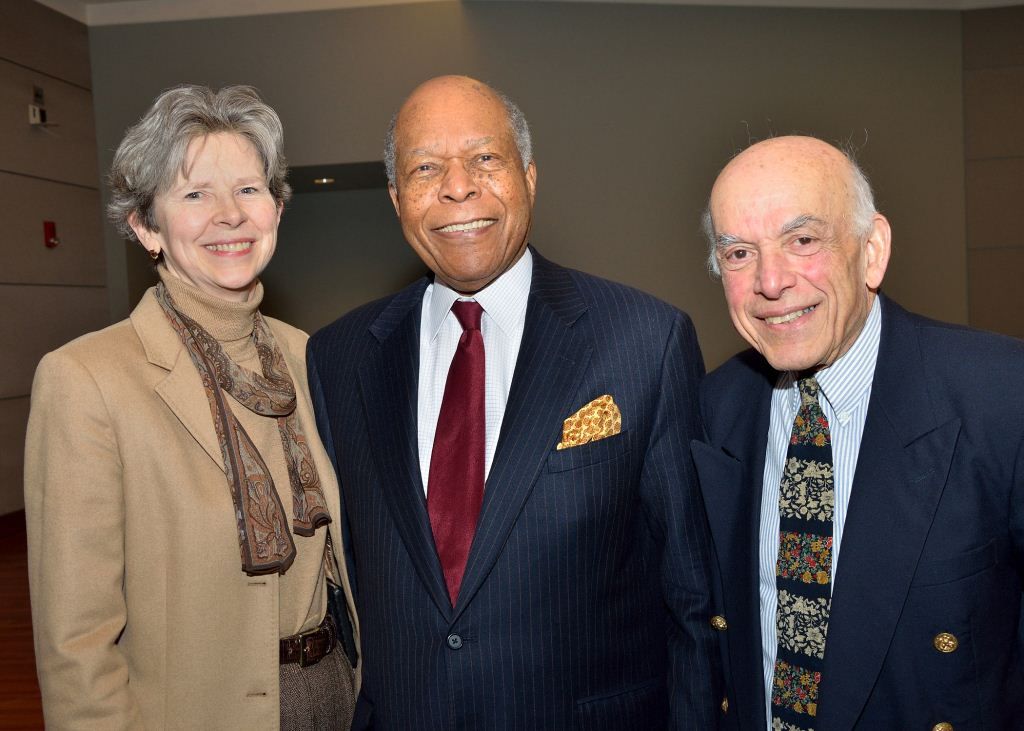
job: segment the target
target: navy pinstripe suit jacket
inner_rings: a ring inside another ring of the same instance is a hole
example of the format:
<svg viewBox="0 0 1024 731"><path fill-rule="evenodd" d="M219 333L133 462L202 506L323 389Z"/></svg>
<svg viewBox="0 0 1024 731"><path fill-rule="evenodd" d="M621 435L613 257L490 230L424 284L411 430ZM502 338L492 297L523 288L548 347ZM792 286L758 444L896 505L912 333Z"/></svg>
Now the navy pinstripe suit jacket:
<svg viewBox="0 0 1024 731"><path fill-rule="evenodd" d="M554 265L536 254L525 329L480 518L456 607L451 606L432 539L416 450L419 322L425 278L393 296L359 308L317 333L309 342L309 377L321 435L337 467L346 515L347 545L361 626L363 684L356 726L384 729L609 729L712 728L717 656L709 625L708 532L689 454L689 440L700 433L696 390L704 368L692 325L684 313L637 291ZM623 414L620 435L556 452L564 419L603 393L612 395Z"/></svg>

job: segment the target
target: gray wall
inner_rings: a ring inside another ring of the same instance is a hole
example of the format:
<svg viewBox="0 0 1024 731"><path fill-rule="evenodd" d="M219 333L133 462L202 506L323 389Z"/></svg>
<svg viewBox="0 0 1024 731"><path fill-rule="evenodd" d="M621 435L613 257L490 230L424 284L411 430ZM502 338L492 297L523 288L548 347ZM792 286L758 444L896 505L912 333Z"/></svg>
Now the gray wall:
<svg viewBox="0 0 1024 731"><path fill-rule="evenodd" d="M104 326L109 320L103 236L100 223L98 181L86 26L30 0L6 0L0 4L0 223L0 387L0 515L23 508L23 447L33 373L40 356L81 334ZM34 98L34 86L42 89L50 127L29 126L28 107ZM43 221L55 221L60 244L53 248L45 247Z"/></svg>
<svg viewBox="0 0 1024 731"><path fill-rule="evenodd" d="M1024 231L1018 220L1024 194L1024 66L1024 6L964 12L963 46L964 60L967 246L968 252L969 322L973 326L1024 338Z"/></svg>
<svg viewBox="0 0 1024 731"><path fill-rule="evenodd" d="M516 97L532 122L539 173L539 192L533 241L549 259L641 287L691 312L710 367L741 347L727 316L719 284L707 277L697 221L715 173L749 138L799 131L855 144L895 230L894 255L885 289L908 306L944 320L967 321L962 100L961 15L955 12L839 11L556 3L489 2L420 4L220 20L91 28L90 33L94 96L101 165L106 167L123 132L162 88L180 82L256 84L284 119L290 161L299 165L378 159L383 129L394 108L416 83L439 72L477 75ZM376 210L382 227L374 234L363 201L379 192L305 195L286 211L278 257L266 276L269 312L289 316L301 326L316 326L368 298L387 293L416 273L415 263L401 248L384 199ZM108 228L107 247L112 314L121 317L151 276L141 251L128 249Z"/></svg>

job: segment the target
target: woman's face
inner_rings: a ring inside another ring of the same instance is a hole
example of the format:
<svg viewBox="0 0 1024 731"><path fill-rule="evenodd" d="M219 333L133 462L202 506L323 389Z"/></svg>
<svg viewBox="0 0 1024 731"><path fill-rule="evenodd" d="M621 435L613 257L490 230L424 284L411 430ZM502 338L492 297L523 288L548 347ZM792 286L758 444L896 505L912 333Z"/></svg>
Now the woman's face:
<svg viewBox="0 0 1024 731"><path fill-rule="evenodd" d="M282 208L269 191L259 156L250 142L239 134L222 132L193 139L187 149L184 173L179 172L176 181L154 199L154 217L158 231L149 231L134 217L129 221L146 250L162 252L167 267L173 274L203 291L226 300L245 301L274 252Z"/></svg>

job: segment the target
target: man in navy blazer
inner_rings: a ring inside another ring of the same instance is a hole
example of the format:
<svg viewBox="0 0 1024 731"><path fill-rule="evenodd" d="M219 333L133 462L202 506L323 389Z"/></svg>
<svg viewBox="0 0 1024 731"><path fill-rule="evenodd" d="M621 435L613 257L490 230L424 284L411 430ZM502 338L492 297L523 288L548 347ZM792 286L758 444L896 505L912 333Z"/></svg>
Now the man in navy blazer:
<svg viewBox="0 0 1024 731"><path fill-rule="evenodd" d="M359 308L312 336L308 352L309 377L321 434L338 470L360 628L363 679L355 726L383 729L707 729L715 727L721 694L710 611L707 525L689 455L690 439L699 435L697 390L704 366L688 316L638 291L555 265L527 246L537 177L526 122L516 106L484 84L464 77L439 77L416 88L392 122L385 153L392 199L408 242L434 273L397 294ZM438 557L430 493L456 483L436 484L434 452L455 366L468 332L449 309L453 302L478 302L486 368L486 477L471 546L453 584L450 560Z"/></svg>
<svg viewBox="0 0 1024 731"><path fill-rule="evenodd" d="M747 730L890 731L1024 728L1024 649L1020 633L1024 538L1024 343L912 315L878 292L889 259L891 227L875 209L869 184L852 160L829 144L807 137L781 137L753 145L731 161L716 179L705 220L710 242L710 266L720 273L732 321L752 347L710 374L701 389L707 439L693 448L715 546L715 602L728 627L721 635L731 727ZM808 640L808 617L776 591L781 478L798 397L796 381L811 376L819 383L818 402L831 430L834 481L831 594L819 676L806 672L797 694L777 664L792 636ZM800 721L780 719L794 711Z"/></svg>

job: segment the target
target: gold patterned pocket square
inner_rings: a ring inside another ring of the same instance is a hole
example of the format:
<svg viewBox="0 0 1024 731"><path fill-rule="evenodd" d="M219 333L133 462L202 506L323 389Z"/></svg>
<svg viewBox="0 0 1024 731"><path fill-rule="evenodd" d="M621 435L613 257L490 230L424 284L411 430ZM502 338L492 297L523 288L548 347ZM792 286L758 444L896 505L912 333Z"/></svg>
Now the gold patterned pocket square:
<svg viewBox="0 0 1024 731"><path fill-rule="evenodd" d="M557 450L574 447L619 434L621 430L621 414L611 395L605 394L587 404L563 422L562 440L557 446Z"/></svg>

